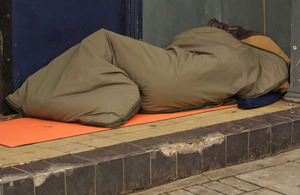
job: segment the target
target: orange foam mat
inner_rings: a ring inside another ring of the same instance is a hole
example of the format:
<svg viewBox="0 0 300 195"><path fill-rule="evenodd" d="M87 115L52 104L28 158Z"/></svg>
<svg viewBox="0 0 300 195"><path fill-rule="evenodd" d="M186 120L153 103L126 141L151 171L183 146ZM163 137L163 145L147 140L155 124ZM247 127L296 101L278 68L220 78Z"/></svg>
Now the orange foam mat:
<svg viewBox="0 0 300 195"><path fill-rule="evenodd" d="M100 131L107 130L110 128L103 128L91 126L87 126L78 124L70 123L66 123L46 120L31 118L21 118L17 119L8 121L0 122L0 144L5 146L12 147L41 142L85 134ZM130 120L125 124L119 127L133 126L146 123L158 121L180 117L185 116L196 114L204 112L217 110L234 107L237 105L230 105L228 106L222 106L213 108L196 110L182 112L161 114L137 114Z"/></svg>

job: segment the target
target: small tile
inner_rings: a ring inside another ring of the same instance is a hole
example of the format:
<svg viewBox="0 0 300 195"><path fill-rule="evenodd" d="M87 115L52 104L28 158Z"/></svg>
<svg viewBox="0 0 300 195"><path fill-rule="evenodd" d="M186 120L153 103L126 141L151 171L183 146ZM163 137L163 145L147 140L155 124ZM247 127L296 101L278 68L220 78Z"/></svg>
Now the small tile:
<svg viewBox="0 0 300 195"><path fill-rule="evenodd" d="M291 134L292 120L287 118L281 117L275 114L267 114L262 116L254 117L253 119L271 124L272 125L271 130L271 154L274 154L287 150L291 143Z"/></svg>
<svg viewBox="0 0 300 195"><path fill-rule="evenodd" d="M29 162L38 160L43 159L49 158L65 155L67 154L64 152L62 152L57 150L44 148L39 148L38 150L34 151L33 150L31 154L35 157ZM26 152L25 152L24 154L30 154Z"/></svg>
<svg viewBox="0 0 300 195"><path fill-rule="evenodd" d="M292 122L291 121L291 120L286 118L277 116L278 115L270 114L264 114L266 115L255 116L257 117L252 117L252 119L260 121L266 123L270 124L274 126L275 125L286 123Z"/></svg>
<svg viewBox="0 0 300 195"><path fill-rule="evenodd" d="M146 129L150 128L149 127L143 124L139 125L132 126L124 127L119 128L119 131L124 132L128 133L127 132L133 133L131 132L136 132Z"/></svg>
<svg viewBox="0 0 300 195"><path fill-rule="evenodd" d="M225 119L221 117L222 118L219 118L219 114L218 116L203 117L199 117L197 120L193 120L185 121L182 123L187 125L191 128L190 129L196 128L203 127L211 125L214 125L220 123L229 121L227 120L229 119ZM216 119L217 117L217 121Z"/></svg>
<svg viewBox="0 0 300 195"><path fill-rule="evenodd" d="M300 144L300 108L295 108L291 109L283 111L272 113L273 114L282 117L287 118L293 120L292 127L292 146L295 147L299 146Z"/></svg>
<svg viewBox="0 0 300 195"><path fill-rule="evenodd" d="M78 149L73 149L68 152L68 154L76 154L81 152L90 151L96 149L95 147L87 146L83 146L85 147L76 148Z"/></svg>
<svg viewBox="0 0 300 195"><path fill-rule="evenodd" d="M272 127L271 130L271 152L272 154L276 154L287 150L291 144L291 123L286 123L278 125Z"/></svg>
<svg viewBox="0 0 300 195"><path fill-rule="evenodd" d="M94 165L90 165L88 166L83 166L71 169L69 169L65 171L66 175L66 188L67 194L76 195L91 195L95 194L95 167Z"/></svg>
<svg viewBox="0 0 300 195"><path fill-rule="evenodd" d="M247 118L256 116L264 114L264 112L260 112L255 109L251 109L247 110L243 109L240 109L236 108L238 109L230 112L226 112L226 114L231 116L233 119L234 120L245 119Z"/></svg>
<svg viewBox="0 0 300 195"><path fill-rule="evenodd" d="M205 118L204 117L203 123L204 121L204 125L206 120L209 124L209 121L213 122L211 123L212 125L215 124L223 123L232 121L233 120L240 119L239 115L238 117L237 117L233 115L230 113L221 113L223 114L218 114L214 116L212 116Z"/></svg>
<svg viewBox="0 0 300 195"><path fill-rule="evenodd" d="M19 169L27 172L31 174L33 178L35 187L36 195L49 193L47 194L63 195L65 194L64 177L64 172L58 166L42 161L36 161L38 162L34 162L23 165L15 166Z"/></svg>
<svg viewBox="0 0 300 195"><path fill-rule="evenodd" d="M176 177L176 155L166 156L163 152L159 151L154 151L152 152L151 153L151 174L152 182L151 180L152 185L158 185L164 183L169 182L175 179Z"/></svg>
<svg viewBox="0 0 300 195"><path fill-rule="evenodd" d="M86 141L98 138L98 137L91 134L85 134L83 135L74 136L72 137L64 138L64 141L67 141L72 143Z"/></svg>
<svg viewBox="0 0 300 195"><path fill-rule="evenodd" d="M5 168L17 165L20 164L18 162L14 162L9 159L5 160L0 160L0 166L1 168Z"/></svg>
<svg viewBox="0 0 300 195"><path fill-rule="evenodd" d="M157 139L161 139L167 141L169 143L176 143L182 141L183 141L192 137L192 136L185 134L181 132L176 132L178 133L172 133L156 137Z"/></svg>
<svg viewBox="0 0 300 195"><path fill-rule="evenodd" d="M83 144L77 143L69 143L67 144L55 147L52 148L55 150L57 150L62 152L69 153L72 151L77 150L80 148L88 148L88 146Z"/></svg>
<svg viewBox="0 0 300 195"><path fill-rule="evenodd" d="M180 132L193 129L193 128L198 127L193 124L185 123L175 123L173 124L172 124L165 126L159 128L159 130L163 132L167 132L167 134L173 133Z"/></svg>
<svg viewBox="0 0 300 195"><path fill-rule="evenodd" d="M98 148L105 147L121 143L121 141L110 139L102 137L99 138L90 140L80 142L78 143L84 144L89 146Z"/></svg>
<svg viewBox="0 0 300 195"><path fill-rule="evenodd" d="M177 176L178 178L182 178L194 175L198 173L200 173L201 167L201 156L199 152L192 152L190 153L177 153Z"/></svg>
<svg viewBox="0 0 300 195"><path fill-rule="evenodd" d="M126 143L123 143L115 145L112 146L104 147L101 149L117 154L126 155L140 153L140 152L144 152L145 150L145 149L138 146Z"/></svg>
<svg viewBox="0 0 300 195"><path fill-rule="evenodd" d="M103 131L92 133L90 134L93 136L95 136L99 138L100 137L107 137L119 134L117 131L111 130L106 130L108 131ZM124 133L126 132L121 132Z"/></svg>
<svg viewBox="0 0 300 195"><path fill-rule="evenodd" d="M162 145L167 143L167 141L161 139L153 138L145 138L147 139L143 139L135 141L129 142L129 144L137 145L137 146L147 149L147 150L152 148L156 148Z"/></svg>
<svg viewBox="0 0 300 195"><path fill-rule="evenodd" d="M245 131L245 128L241 126L237 125L233 124L235 123L230 122L226 122L224 123L213 125L205 127L208 128L212 130L220 132L225 135L230 135L239 133Z"/></svg>
<svg viewBox="0 0 300 195"><path fill-rule="evenodd" d="M65 155L67 156L63 156L50 159L46 159L45 162L51 163L57 165L57 166L61 166L67 169L65 172L66 176L66 189L68 194L76 195L76 194L80 195L81 194L90 194L94 193L95 189L94 180L94 176L95 170L94 165L90 165L92 161L85 160L81 158L79 158L73 155Z"/></svg>
<svg viewBox="0 0 300 195"><path fill-rule="evenodd" d="M295 121L293 122L292 131L292 146L297 147L299 147L300 145L300 121Z"/></svg>
<svg viewBox="0 0 300 195"><path fill-rule="evenodd" d="M41 159L39 158L37 158L32 155L28 154L24 153L26 154L16 155L11 157L7 157L7 160L4 161L6 161L6 165L8 165L7 167L13 166L14 165L18 165L28 163L32 161L36 161Z"/></svg>
<svg viewBox="0 0 300 195"><path fill-rule="evenodd" d="M70 142L63 139L59 139L57 140L49 141L33 144L35 145L31 145L33 146L41 148L51 148L64 145L69 144ZM29 146L31 146L30 144Z"/></svg>
<svg viewBox="0 0 300 195"><path fill-rule="evenodd" d="M12 151L17 154L10 158L13 162L17 161L20 163L25 163L35 161L42 159L49 158L66 154L66 153L51 149L52 148L44 148L31 145L30 146L32 147L27 146L23 146L15 148L12 148L11 152Z"/></svg>
<svg viewBox="0 0 300 195"><path fill-rule="evenodd" d="M64 155L66 156L61 156L53 158L47 159L44 161L46 162L60 166L71 166L69 167L81 166L87 164L91 164L91 161L86 160L81 158L79 158L74 155Z"/></svg>
<svg viewBox="0 0 300 195"><path fill-rule="evenodd" d="M0 151L10 151L11 149L12 148L2 145L0 145Z"/></svg>
<svg viewBox="0 0 300 195"><path fill-rule="evenodd" d="M221 142L223 143L218 144L214 144L208 147L204 148L202 152L203 156L203 168L201 168L205 171L207 171L211 170L225 167L225 141Z"/></svg>
<svg viewBox="0 0 300 195"><path fill-rule="evenodd" d="M53 174L43 175L41 175L34 177L34 182L36 194L37 195L53 194L58 195L65 195L65 176L64 172L57 172Z"/></svg>
<svg viewBox="0 0 300 195"><path fill-rule="evenodd" d="M29 177L29 174L24 172L25 171L18 170L14 168L10 167L6 167L8 168L0 168L0 181L4 182L8 181L8 183L11 179L16 178L24 178Z"/></svg>
<svg viewBox="0 0 300 195"><path fill-rule="evenodd" d="M175 121L167 120L160 120L162 121L152 122L147 125L153 126L154 125L155 125L159 127L160 127L172 124L176 123L176 119Z"/></svg>
<svg viewBox="0 0 300 195"><path fill-rule="evenodd" d="M123 133L125 134L121 134L108 137L106 137L113 140L117 140L121 142L128 142L141 139L147 138L148 136L140 134L134 133Z"/></svg>
<svg viewBox="0 0 300 195"><path fill-rule="evenodd" d="M245 128L246 129L250 130L254 130L264 128L270 126L269 124L261 121L253 120L250 118L246 118L248 119L244 119L233 121L232 122L233 124L238 125Z"/></svg>
<svg viewBox="0 0 300 195"><path fill-rule="evenodd" d="M280 117L291 119L294 121L296 120L300 120L300 108L294 108L290 109L282 111L271 113L274 115L276 115Z"/></svg>
<svg viewBox="0 0 300 195"><path fill-rule="evenodd" d="M210 135L214 133L215 133L217 132L210 129L203 127L199 127L201 128L197 128L190 130L184 131L182 132L186 138L193 139L199 139Z"/></svg>
<svg viewBox="0 0 300 195"><path fill-rule="evenodd" d="M227 142L226 161L226 165L231 165L238 164L244 162L246 162L248 159L248 132L246 132L242 133L233 135L227 136Z"/></svg>
<svg viewBox="0 0 300 195"><path fill-rule="evenodd" d="M28 178L24 178L26 179L20 179L15 181L7 182L9 183L4 183L2 184L3 188L3 195L16 195L20 194L21 195L26 195L24 194L33 195L34 193L34 189L33 180Z"/></svg>
<svg viewBox="0 0 300 195"><path fill-rule="evenodd" d="M166 130L165 126L164 129L147 129L140 131L137 132L135 133L145 135L149 137L154 137L167 134L170 133Z"/></svg>
<svg viewBox="0 0 300 195"><path fill-rule="evenodd" d="M97 195L116 194L120 194L123 190L123 159L114 159L116 160L112 160L104 162L99 163L96 167L96 189Z"/></svg>
<svg viewBox="0 0 300 195"><path fill-rule="evenodd" d="M289 107L283 108L284 107L273 106L271 103L271 105L258 108L255 109L255 110L266 114L268 113L272 113L278 111L287 109Z"/></svg>
<svg viewBox="0 0 300 195"><path fill-rule="evenodd" d="M8 149L10 150L6 150L6 151L17 154L20 153L29 152L36 151L40 149L41 149L41 148L34 145L26 145L24 146L17 147L11 148Z"/></svg>
<svg viewBox="0 0 300 195"><path fill-rule="evenodd" d="M272 104L272 106L280 108L289 109L291 109L299 107L300 105L299 103L291 103L287 101L281 100L278 101Z"/></svg>
<svg viewBox="0 0 300 195"><path fill-rule="evenodd" d="M111 159L116 156L116 154L102 149L96 149L92 150L75 154L73 155L75 156L86 159L90 161L99 162L103 161L107 161Z"/></svg>
<svg viewBox="0 0 300 195"><path fill-rule="evenodd" d="M42 160L40 161L38 161L22 165L15 166L16 168L32 174L44 172L47 172L51 167L55 166L55 165L48 163Z"/></svg>
<svg viewBox="0 0 300 195"><path fill-rule="evenodd" d="M249 144L249 160L254 160L256 159L265 157L270 155L270 127L264 127L266 128L258 129L259 130L250 131Z"/></svg>
<svg viewBox="0 0 300 195"><path fill-rule="evenodd" d="M145 154L141 154L127 157L124 158L124 171L125 191L129 191L146 188L150 185L150 153L143 153Z"/></svg>

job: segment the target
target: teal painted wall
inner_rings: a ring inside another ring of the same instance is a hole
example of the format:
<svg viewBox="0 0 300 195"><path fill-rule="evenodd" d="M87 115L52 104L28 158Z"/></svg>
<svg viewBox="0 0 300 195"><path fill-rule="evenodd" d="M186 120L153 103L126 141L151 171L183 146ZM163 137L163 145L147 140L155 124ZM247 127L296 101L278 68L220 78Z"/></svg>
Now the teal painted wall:
<svg viewBox="0 0 300 195"><path fill-rule="evenodd" d="M291 13L291 0L143 0L143 39L144 41L160 47L166 47L170 42L174 36L187 29L206 25L211 18L215 18L231 25L240 25L247 29L258 31L264 33L264 32L278 43L288 55L290 55Z"/></svg>
<svg viewBox="0 0 300 195"><path fill-rule="evenodd" d="M161 47L166 47L174 36L187 29L193 28L206 25L211 18L222 19L222 0L143 0L143 40L147 42L155 45Z"/></svg>

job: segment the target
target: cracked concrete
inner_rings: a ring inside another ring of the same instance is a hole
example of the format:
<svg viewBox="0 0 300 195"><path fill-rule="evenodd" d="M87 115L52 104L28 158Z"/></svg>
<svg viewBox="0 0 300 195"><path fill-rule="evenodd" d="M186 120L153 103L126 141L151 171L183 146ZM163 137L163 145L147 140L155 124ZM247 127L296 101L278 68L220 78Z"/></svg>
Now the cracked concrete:
<svg viewBox="0 0 300 195"><path fill-rule="evenodd" d="M202 139L192 139L188 140L185 142L176 143L172 144L169 144L159 149L164 155L168 156L172 156L176 154L176 153L183 154L187 154L197 152L202 153L203 149L211 146L215 144L222 144L224 141L224 135L220 133L213 133L208 135L205 137L200 138Z"/></svg>

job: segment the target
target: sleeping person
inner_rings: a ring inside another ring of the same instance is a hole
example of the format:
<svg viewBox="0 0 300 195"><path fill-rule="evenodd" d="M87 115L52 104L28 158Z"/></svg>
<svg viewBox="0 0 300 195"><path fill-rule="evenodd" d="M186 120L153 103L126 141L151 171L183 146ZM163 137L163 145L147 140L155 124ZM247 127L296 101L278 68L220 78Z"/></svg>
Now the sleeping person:
<svg viewBox="0 0 300 195"><path fill-rule="evenodd" d="M240 29L236 28L225 29L221 24L213 26L219 21L213 21L210 26L191 29L176 36L168 47L164 49L103 29L96 32L86 38L80 43L71 48L28 78L18 90L6 98L9 105L24 116L67 122L71 122L106 127L113 127L126 123L136 112L151 113L174 112L192 109L204 108L233 103L233 96L251 98L261 96L278 89L288 80L289 64L289 59L284 53L271 39L258 33L247 36L240 40L233 34Z"/></svg>

